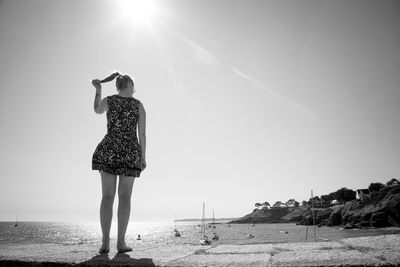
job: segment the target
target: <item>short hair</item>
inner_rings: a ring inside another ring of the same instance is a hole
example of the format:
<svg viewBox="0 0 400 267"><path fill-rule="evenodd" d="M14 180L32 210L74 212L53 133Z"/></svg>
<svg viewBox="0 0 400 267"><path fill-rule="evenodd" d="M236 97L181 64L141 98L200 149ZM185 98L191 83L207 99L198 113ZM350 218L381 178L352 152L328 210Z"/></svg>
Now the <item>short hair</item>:
<svg viewBox="0 0 400 267"><path fill-rule="evenodd" d="M132 85L134 85L134 83L130 76L125 74L126 75L118 75L116 79L116 87L120 90L121 90L125 89L128 85L129 82L132 82Z"/></svg>
<svg viewBox="0 0 400 267"><path fill-rule="evenodd" d="M134 82L132 78L129 75L125 74L124 75L119 73L120 72L115 72L113 73L104 79L99 82L102 83L109 82L116 78L116 85L117 89L122 90L123 90L127 87L129 82L132 82L133 87L134 86Z"/></svg>

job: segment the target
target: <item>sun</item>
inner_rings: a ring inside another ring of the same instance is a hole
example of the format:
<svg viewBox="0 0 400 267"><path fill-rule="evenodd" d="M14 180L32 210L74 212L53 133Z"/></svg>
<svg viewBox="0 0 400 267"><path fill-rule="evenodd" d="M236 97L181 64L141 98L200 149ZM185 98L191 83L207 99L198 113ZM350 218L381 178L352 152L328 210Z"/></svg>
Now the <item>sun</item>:
<svg viewBox="0 0 400 267"><path fill-rule="evenodd" d="M137 28L138 27L149 26L153 23L157 16L159 12L158 8L152 0L119 0L119 4L120 12L121 17L131 23L133 27Z"/></svg>

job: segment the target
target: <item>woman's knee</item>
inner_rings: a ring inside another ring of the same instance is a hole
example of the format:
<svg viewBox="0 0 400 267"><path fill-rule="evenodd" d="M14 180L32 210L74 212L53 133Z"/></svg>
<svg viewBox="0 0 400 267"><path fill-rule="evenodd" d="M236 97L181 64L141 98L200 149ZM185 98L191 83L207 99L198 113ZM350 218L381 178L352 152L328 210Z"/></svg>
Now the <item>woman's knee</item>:
<svg viewBox="0 0 400 267"><path fill-rule="evenodd" d="M119 191L118 193L118 197L120 202L127 201L127 202L129 201L130 203L131 197L131 191L127 190L122 190L124 191Z"/></svg>
<svg viewBox="0 0 400 267"><path fill-rule="evenodd" d="M103 199L106 200L114 200L115 196L115 191L109 190L104 190L102 196Z"/></svg>
<svg viewBox="0 0 400 267"><path fill-rule="evenodd" d="M105 192L107 193L103 193L102 200L105 201L109 202L113 202L115 197L115 193L113 194L114 193L109 193Z"/></svg>

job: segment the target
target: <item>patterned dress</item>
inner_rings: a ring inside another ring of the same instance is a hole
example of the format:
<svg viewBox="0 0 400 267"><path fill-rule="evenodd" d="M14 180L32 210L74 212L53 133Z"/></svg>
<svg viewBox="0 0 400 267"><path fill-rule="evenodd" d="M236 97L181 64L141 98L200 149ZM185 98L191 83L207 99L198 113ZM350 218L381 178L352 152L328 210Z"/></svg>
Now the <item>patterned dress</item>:
<svg viewBox="0 0 400 267"><path fill-rule="evenodd" d="M141 172L140 166L141 162L141 148L138 142L136 128L139 118L139 100L133 97L124 97L117 95L107 96L108 109L107 114L107 132L103 139L97 146L93 154L92 161L92 170L102 170L108 173L116 175L121 175L139 177Z"/></svg>

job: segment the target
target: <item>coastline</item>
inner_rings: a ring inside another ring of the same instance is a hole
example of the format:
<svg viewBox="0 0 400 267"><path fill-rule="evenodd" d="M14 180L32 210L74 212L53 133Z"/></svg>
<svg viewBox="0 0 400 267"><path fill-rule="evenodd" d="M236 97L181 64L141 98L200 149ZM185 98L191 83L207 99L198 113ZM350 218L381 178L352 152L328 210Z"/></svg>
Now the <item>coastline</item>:
<svg viewBox="0 0 400 267"><path fill-rule="evenodd" d="M324 201L317 196L315 198L319 199L319 204L315 206L307 203L301 206L293 204L296 200L292 199L292 203L284 204L279 201L272 206L266 205L258 204L254 210L250 213L230 222L231 223L295 223L300 225L337 226L341 226L346 229L360 229L394 227L400 226L400 214L398 211L400 204L400 183L390 184L388 185L380 184L380 189L374 191L366 197L362 199L355 199L342 200L341 202L331 203ZM343 190L348 192L348 189L342 188L336 192L330 193L334 195ZM322 198L327 197L325 194Z"/></svg>
<svg viewBox="0 0 400 267"><path fill-rule="evenodd" d="M256 244L240 245L192 246L187 245L169 246L163 246L140 250L140 246L134 247L134 252L117 254L112 248L109 255L98 255L97 246L86 244L71 246L52 244L13 244L0 248L0 266L125 266L129 265L140 266L240 266L248 265L253 266L379 266L400 266L400 234L390 234L388 235L368 236L344 239L337 241L297 243Z"/></svg>

